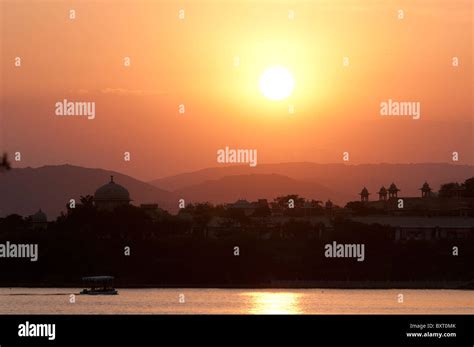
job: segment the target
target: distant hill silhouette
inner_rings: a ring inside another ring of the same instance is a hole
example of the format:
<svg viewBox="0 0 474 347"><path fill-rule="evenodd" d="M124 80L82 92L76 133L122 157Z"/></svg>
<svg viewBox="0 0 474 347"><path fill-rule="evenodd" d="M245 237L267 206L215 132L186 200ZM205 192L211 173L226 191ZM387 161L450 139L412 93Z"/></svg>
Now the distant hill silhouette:
<svg viewBox="0 0 474 347"><path fill-rule="evenodd" d="M171 191L175 190L183 193L188 191L190 195L194 199L204 200L213 193L206 191L205 186L210 190L213 185L222 189L226 189L231 195L231 191L238 191L238 187L225 187L217 183L212 184L208 182L222 179L228 176L251 175L264 175L275 174L302 182L298 185L299 189L307 186L308 190L299 191L301 195L309 198L312 193L310 189L314 185L334 191L335 196L329 196L332 200L340 204L360 198L358 194L365 185L371 193L370 199L377 199L376 193L382 185L386 187L394 181L401 190L400 196L418 196L421 185L427 180L434 190L438 190L441 184L453 181L463 181L474 174L474 166L439 163L404 164L364 164L358 165L336 164L320 164L303 162L296 163L261 164L254 168L246 166L235 166L210 168L154 180L150 183L162 189ZM257 185L251 188L252 196L259 193L260 187ZM329 198L323 193L319 200ZM274 188L277 195L279 187L278 183ZM245 193L245 187L239 188ZM249 180L242 179L242 183ZM217 194L222 197L223 192ZM200 198L198 192L202 192ZM239 182L234 178L235 183ZM269 190L268 186L264 189ZM245 197L243 193L241 197Z"/></svg>
<svg viewBox="0 0 474 347"><path fill-rule="evenodd" d="M239 199L246 199L252 201L261 198L265 198L271 200L278 196L290 194L298 194L307 198L322 199L327 200L328 198L335 199L342 199L343 195L317 183L313 183L296 180L285 176L274 174L251 174L245 175L225 176L215 180L208 180L196 185L186 187L175 192L181 197L190 202L201 201L207 201L217 203L233 202Z"/></svg>
<svg viewBox="0 0 474 347"><path fill-rule="evenodd" d="M173 198L173 194L126 175L111 171L100 169L95 169L69 165L62 165L58 166L45 166L37 168L16 168L0 174L0 216L16 213L26 216L36 212L40 207L47 215L50 220L59 215L61 211L66 211L65 207L70 198L75 198L78 202L81 195L93 195L96 189L110 181L110 175L114 175L115 182L126 187L129 191L134 204L157 202L162 208L169 208L172 201L178 201Z"/></svg>
<svg viewBox="0 0 474 347"><path fill-rule="evenodd" d="M295 193L309 199L325 200L330 199L341 206L351 200L358 200L361 187L366 186L372 194L370 199L377 199L376 193L382 184L387 187L393 180L401 190L400 196L416 196L420 194L419 189L426 179L434 190L438 190L440 184L455 181L460 182L473 175L474 166L442 164L369 164L359 165L296 163L283 163L281 164L265 164L252 168L245 166L238 166L211 168L160 179L147 183L119 173L101 169L85 168L71 165L45 166L37 168L16 168L0 174L0 216L16 213L26 216L34 213L40 208L52 219L59 215L71 197L78 199L82 195L93 195L96 189L110 181L110 175L115 175L115 181L128 189L135 205L156 202L163 208L176 213L178 198L185 198L186 202L196 201L217 203L232 202L241 198L251 200L262 198L271 199L280 195Z"/></svg>

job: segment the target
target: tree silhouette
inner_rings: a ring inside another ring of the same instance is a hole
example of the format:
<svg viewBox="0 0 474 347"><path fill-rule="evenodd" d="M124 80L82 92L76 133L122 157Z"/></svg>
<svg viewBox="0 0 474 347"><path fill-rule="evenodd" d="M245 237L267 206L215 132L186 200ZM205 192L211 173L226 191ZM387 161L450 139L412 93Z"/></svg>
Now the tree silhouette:
<svg viewBox="0 0 474 347"><path fill-rule="evenodd" d="M269 206L267 205L263 206L259 206L257 207L252 215L254 217L269 217L271 214L271 210Z"/></svg>
<svg viewBox="0 0 474 347"><path fill-rule="evenodd" d="M274 202L280 207L284 209L288 208L288 203L291 198L294 202L295 207L300 208L304 206L305 200L305 199L301 197L300 198L298 194L292 194L284 196L280 196L274 199Z"/></svg>
<svg viewBox="0 0 474 347"><path fill-rule="evenodd" d="M199 203L195 205L189 205L189 211L192 216L196 226L193 230L194 236L201 237L206 237L207 225L212 218L214 214L214 207L212 204L205 202L207 203Z"/></svg>
<svg viewBox="0 0 474 347"><path fill-rule="evenodd" d="M83 206L83 207L88 208L93 208L94 206L94 197L90 195L85 195L87 196L80 196L80 201Z"/></svg>
<svg viewBox="0 0 474 347"><path fill-rule="evenodd" d="M6 153L4 153L0 160L0 172L6 171L11 169L11 166L9 160L8 162L8 157Z"/></svg>
<svg viewBox="0 0 474 347"><path fill-rule="evenodd" d="M474 177L472 177L468 179L464 182L465 190L465 196L468 197L474 197Z"/></svg>
<svg viewBox="0 0 474 347"><path fill-rule="evenodd" d="M440 189L439 192L439 196L442 197L456 197L459 191L462 187L459 183L455 182L456 183L452 182L450 183L442 184Z"/></svg>

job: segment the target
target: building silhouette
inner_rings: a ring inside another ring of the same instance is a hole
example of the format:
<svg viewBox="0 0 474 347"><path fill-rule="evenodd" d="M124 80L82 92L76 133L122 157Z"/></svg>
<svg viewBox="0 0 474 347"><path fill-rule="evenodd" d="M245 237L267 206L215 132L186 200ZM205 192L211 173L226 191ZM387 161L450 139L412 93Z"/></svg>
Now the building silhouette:
<svg viewBox="0 0 474 347"><path fill-rule="evenodd" d="M100 187L95 191L94 198L94 203L96 207L100 210L112 211L117 207L129 205L132 200L130 199L130 195L127 189L120 185L114 182L114 176L111 176L110 182Z"/></svg>
<svg viewBox="0 0 474 347"><path fill-rule="evenodd" d="M428 183L425 180L425 182L421 188L420 189L422 193L422 197L424 198L428 198L432 196L432 190Z"/></svg>
<svg viewBox="0 0 474 347"><path fill-rule="evenodd" d="M379 191L378 193L379 197L379 201L386 201L388 196L388 192L386 188L383 186L382 186Z"/></svg>
<svg viewBox="0 0 474 347"><path fill-rule="evenodd" d="M368 191L366 187L365 186L359 194L361 197L361 201L363 202L367 202L369 201L369 197L370 193Z"/></svg>
<svg viewBox="0 0 474 347"><path fill-rule="evenodd" d="M47 216L40 208L36 213L30 216L29 217L30 225L32 229L46 229L48 224L47 220Z"/></svg>
<svg viewBox="0 0 474 347"><path fill-rule="evenodd" d="M455 195L451 197L441 197L432 192L430 185L426 181L419 189L421 192L421 196L417 197L398 196L400 190L393 181L387 190L383 185L378 192L378 200L374 201L369 201L369 192L365 186L359 194L364 206L373 210L394 215L405 215L407 214L425 216L425 215L432 216L444 215L459 216L465 216L472 215L473 209L474 199L461 196L461 193L457 191Z"/></svg>

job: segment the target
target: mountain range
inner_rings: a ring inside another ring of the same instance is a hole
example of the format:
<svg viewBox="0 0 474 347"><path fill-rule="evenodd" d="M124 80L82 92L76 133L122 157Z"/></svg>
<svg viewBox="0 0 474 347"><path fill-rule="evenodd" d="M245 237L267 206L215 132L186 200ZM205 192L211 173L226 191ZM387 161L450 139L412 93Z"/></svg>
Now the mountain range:
<svg viewBox="0 0 474 347"><path fill-rule="evenodd" d="M292 189L306 198L325 199L329 198L338 204L342 204L350 200L360 199L358 194L364 186L370 191L372 199L377 199L376 193L383 185L387 188L393 181L399 187L401 196L420 196L419 189L425 181L429 183L433 190L437 191L441 184L454 181L461 182L474 175L474 166L468 165L457 165L441 163L397 164L363 164L357 165L335 164L322 164L304 162L296 163L260 164L254 168L246 166L237 166L210 168L154 180L149 183L161 189L178 192L191 198L203 201L208 196L226 200L237 197L246 198L257 195L264 197L276 195L287 192Z"/></svg>
<svg viewBox="0 0 474 347"><path fill-rule="evenodd" d="M128 189L134 204L156 202L165 208L170 208L170 203L174 200L173 194L126 175L113 171L68 165L61 165L57 166L45 166L37 168L16 168L0 174L0 216L16 213L25 216L33 214L41 208L47 215L50 220L59 215L61 211L66 211L66 205L71 198L79 201L80 196L93 195L97 188L110 182L110 176L114 175L114 181Z"/></svg>
<svg viewBox="0 0 474 347"><path fill-rule="evenodd" d="M238 199L255 200L259 198L272 199L280 195L295 193L308 199L325 200L329 199L342 206L348 201L360 199L358 193L366 186L371 194L371 199L377 199L376 193L382 185L387 187L394 181L400 190L399 196L420 196L419 188L426 180L434 191L438 190L441 184L451 182L461 182L474 175L473 166L440 163L414 164L366 164L356 165L304 163L261 164L254 168L246 166L234 166L210 168L157 179L150 182L144 182L129 176L113 171L69 165L47 166L35 168L19 168L0 174L0 216L16 213L27 216L41 208L51 220L65 210L66 203L72 198L77 199L82 195L93 195L96 189L110 181L110 176L114 174L114 181L128 189L135 205L154 202L171 212L176 212L179 198L184 198L186 202L206 202L219 203L232 202Z"/></svg>

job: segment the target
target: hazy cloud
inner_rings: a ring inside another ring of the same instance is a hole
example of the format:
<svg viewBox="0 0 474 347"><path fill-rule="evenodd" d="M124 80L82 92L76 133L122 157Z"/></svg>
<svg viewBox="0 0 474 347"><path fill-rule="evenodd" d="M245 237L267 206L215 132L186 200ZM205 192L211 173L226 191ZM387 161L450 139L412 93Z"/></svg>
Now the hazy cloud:
<svg viewBox="0 0 474 347"><path fill-rule="evenodd" d="M135 90L120 88L106 88L101 90L101 93L107 94L128 95L156 95L165 94L165 91L161 90L151 89L153 90L143 90L139 89Z"/></svg>

